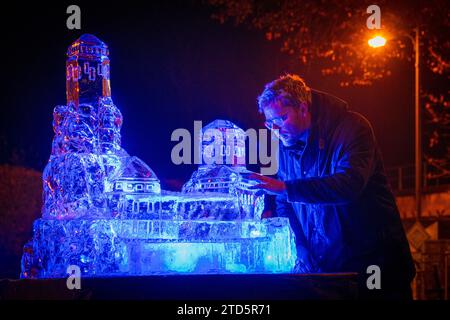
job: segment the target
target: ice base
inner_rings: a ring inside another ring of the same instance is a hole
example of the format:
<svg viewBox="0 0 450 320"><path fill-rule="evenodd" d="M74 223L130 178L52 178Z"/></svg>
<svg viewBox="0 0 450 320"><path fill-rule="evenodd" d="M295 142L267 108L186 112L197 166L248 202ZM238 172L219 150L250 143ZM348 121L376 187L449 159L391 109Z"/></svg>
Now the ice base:
<svg viewBox="0 0 450 320"><path fill-rule="evenodd" d="M69 220L55 220L39 219L34 222L34 238L25 246L25 253L22 259L22 278L54 278L67 277L67 269L69 265L79 266L83 277L133 276L179 273L197 274L256 273L287 273L292 271L295 265L296 251L293 235L287 218L271 218L258 221L251 220L233 221L176 220L140 220L110 219L88 220L79 219Z"/></svg>

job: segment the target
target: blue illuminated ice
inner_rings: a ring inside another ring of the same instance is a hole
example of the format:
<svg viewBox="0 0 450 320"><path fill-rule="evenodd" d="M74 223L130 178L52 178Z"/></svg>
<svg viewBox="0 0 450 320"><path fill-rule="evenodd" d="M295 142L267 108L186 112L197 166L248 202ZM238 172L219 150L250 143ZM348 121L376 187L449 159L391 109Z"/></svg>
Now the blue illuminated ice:
<svg viewBox="0 0 450 320"><path fill-rule="evenodd" d="M203 128L203 133L208 138L201 144L204 161L185 184L181 192L161 190L160 181L151 168L138 157L129 155L121 146L122 115L111 99L109 60L107 46L93 35L83 35L68 48L66 69L67 105L56 106L53 113L54 136L50 158L43 175L43 199L42 218L35 221L32 240L24 246L21 278L44 278L65 277L68 265L79 266L84 276L120 276L183 273L255 273L292 272L296 261L296 251L294 235L286 218L261 219L264 203L264 193L250 188L253 183L245 178L249 172L245 166L245 142L244 131L228 120L216 120Z"/></svg>
<svg viewBox="0 0 450 320"><path fill-rule="evenodd" d="M251 273L290 272L295 258L295 251L289 231L289 223L284 219L277 218L258 221L230 221L139 219L103 219L95 220L75 219L63 221L52 219L39 219L34 224L35 237L31 247L35 258L30 259L30 255L24 255L23 262L23 276L51 278L65 275L67 266L76 265L80 267L83 274L87 276L160 274L171 273L222 273L245 272Z"/></svg>

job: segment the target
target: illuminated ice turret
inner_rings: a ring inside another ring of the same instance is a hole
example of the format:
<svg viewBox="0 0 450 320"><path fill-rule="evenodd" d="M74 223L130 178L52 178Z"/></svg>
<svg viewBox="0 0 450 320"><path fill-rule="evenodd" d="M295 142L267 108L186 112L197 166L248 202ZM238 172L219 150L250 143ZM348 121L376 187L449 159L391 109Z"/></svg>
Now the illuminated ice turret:
<svg viewBox="0 0 450 320"><path fill-rule="evenodd" d="M232 195L236 201L236 207L238 211L237 217L244 219L261 219L261 215L264 208L264 194L250 188L254 183L245 177L252 172L246 170L245 159L245 132L230 121L218 119L205 126L202 130L202 135L197 135L202 137L201 149L203 157L203 161L198 170L194 172L190 179L183 187L183 193L212 193L210 192Z"/></svg>
<svg viewBox="0 0 450 320"><path fill-rule="evenodd" d="M295 265L296 253L294 238L287 218L260 219L265 196L249 188L252 183L246 179L244 131L229 121L217 120L202 129L205 136L202 146L205 161L184 186L182 192L161 191L159 178L146 163L122 149L120 132L123 119L119 109L112 102L110 86L110 69L107 46L93 35L83 35L69 47L67 63L67 106L57 106L53 113L54 136L50 158L43 175L43 199L42 218L35 221L33 239L24 246L21 278L52 278L67 277L66 270L69 265L79 266L83 277L95 277L182 273L251 273L290 272Z"/></svg>
<svg viewBox="0 0 450 320"><path fill-rule="evenodd" d="M217 119L202 128L202 135L197 135L202 138L201 144L202 148L202 165L220 165L225 164L231 166L245 167L245 134L244 130L238 127L230 121L226 120Z"/></svg>
<svg viewBox="0 0 450 320"><path fill-rule="evenodd" d="M111 97L110 82L110 65L107 46L93 35L85 34L73 43L67 51L66 80L67 106L58 106L54 109L53 118L54 137L50 159L44 171L44 196L43 217L62 219L97 217L109 217L117 211L110 198L112 189L126 180L135 179L144 183L150 194L160 189L159 181L148 166L137 158L129 156L121 147L121 136L120 132L123 120L121 112L114 104ZM130 175L133 164L135 171L139 171L140 177Z"/></svg>
<svg viewBox="0 0 450 320"><path fill-rule="evenodd" d="M84 34L69 47L67 52L66 73L66 86L67 104L72 105L76 108L82 104L88 104L92 105L97 109L100 98L111 97L110 80L110 62L108 56L109 54L107 45L94 36L89 34Z"/></svg>

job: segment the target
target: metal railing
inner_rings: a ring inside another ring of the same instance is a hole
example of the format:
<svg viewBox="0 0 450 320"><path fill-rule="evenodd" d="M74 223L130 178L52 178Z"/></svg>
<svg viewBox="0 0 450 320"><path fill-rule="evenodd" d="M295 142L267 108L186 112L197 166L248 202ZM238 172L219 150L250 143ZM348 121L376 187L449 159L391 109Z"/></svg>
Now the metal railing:
<svg viewBox="0 0 450 320"><path fill-rule="evenodd" d="M389 181L393 190L397 192L414 191L415 185L415 164L410 164L406 165L398 166L386 168L386 174ZM437 187L441 186L450 185L450 176L445 176L435 177L432 173L433 168L428 165L424 162L422 173L423 171L422 187L425 191L429 188Z"/></svg>

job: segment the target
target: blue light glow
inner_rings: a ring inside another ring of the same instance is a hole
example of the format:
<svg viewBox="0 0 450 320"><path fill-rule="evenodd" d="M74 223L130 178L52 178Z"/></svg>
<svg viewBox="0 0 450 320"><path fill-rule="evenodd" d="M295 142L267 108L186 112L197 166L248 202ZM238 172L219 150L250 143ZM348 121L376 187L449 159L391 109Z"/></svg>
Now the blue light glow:
<svg viewBox="0 0 450 320"><path fill-rule="evenodd" d="M149 166L137 157L131 156L120 146L122 114L112 101L109 80L109 64L107 46L94 36L85 35L73 43L68 51L67 70L67 106L57 106L54 111L54 136L51 156L43 174L44 200L41 219L35 221L33 239L24 247L21 278L44 278L65 277L68 265L78 265L86 277L185 273L194 274L219 273L269 273L292 272L296 259L295 240L287 218L261 219L264 203L264 195L250 188L251 182L243 178L243 173L249 173L245 165L235 166L219 164L201 165L179 193L161 190L159 179ZM228 128L241 132L242 130L229 121L217 120L205 127L220 129L222 133Z"/></svg>

